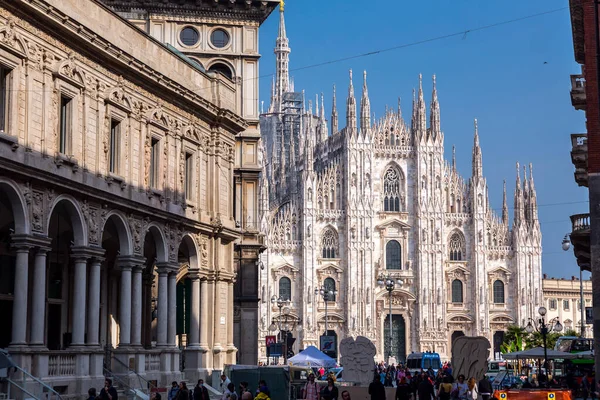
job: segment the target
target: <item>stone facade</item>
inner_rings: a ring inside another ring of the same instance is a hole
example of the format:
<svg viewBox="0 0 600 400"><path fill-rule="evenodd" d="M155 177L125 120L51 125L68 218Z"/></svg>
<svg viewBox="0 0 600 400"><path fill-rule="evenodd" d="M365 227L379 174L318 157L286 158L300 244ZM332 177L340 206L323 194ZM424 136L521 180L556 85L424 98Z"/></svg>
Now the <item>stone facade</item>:
<svg viewBox="0 0 600 400"><path fill-rule="evenodd" d="M266 161L261 189L262 231L267 232L267 252L261 258L267 267L261 274L260 358L266 360L264 337L275 331L280 320L289 326L297 340L294 351L309 345L319 345L319 337L325 330L326 312L329 329L335 331L339 341L346 337L366 336L376 344L379 360L388 357L390 301L393 326L392 354L401 359L412 351L437 351L446 359L451 353L451 341L460 335L485 336L493 343L500 341L507 324L525 324L542 303L541 276L541 234L538 220L536 192L531 168L522 176L518 163L514 199L514 220L510 227L505 186L502 212L500 216L490 207L476 120L472 155L472 176L466 180L457 173L453 154L451 163L444 160L444 136L440 124L440 109L434 80L428 120L421 79L413 105L410 125L405 121L400 109L388 109L376 122L372 118L365 71L358 114L351 72L346 105L346 128L338 128L335 87L330 121L326 121L323 96L306 105L304 93L296 92L288 74L290 50L282 10L275 51L277 58L277 74L274 80L269 110L260 119ZM388 274L404 282L389 293L377 284L378 277ZM289 298L291 302L284 315L269 301L273 296ZM315 291L323 286L339 292L327 305Z"/></svg>
<svg viewBox="0 0 600 400"><path fill-rule="evenodd" d="M110 374L139 389L139 380L126 373L129 368L162 387L186 374L186 379L196 379L237 360L234 339L234 242L241 237L236 225L233 182L236 165L236 136L249 128L239 101L239 86L220 74L203 71L184 57L132 26L95 0L13 0L0 6L0 238L1 313L5 324L0 340L21 367L66 394L83 396L89 387L102 387L104 374Z"/></svg>
<svg viewBox="0 0 600 400"><path fill-rule="evenodd" d="M229 185L234 187L235 206L233 210L236 227L240 232L241 238L235 242L234 255L234 269L237 275L234 287L234 343L238 349L237 363L253 365L257 364L258 314L258 255L265 249L263 236L258 232L258 194L260 169L259 158L260 135L259 128L258 92L259 86L259 60L258 35L260 25L280 2L276 0L229 1L207 2L189 0L165 2L161 0L146 1L141 5L139 1L123 0L102 0L110 7L133 24L159 41L167 44L183 54L200 69L221 74L235 89L233 99L237 110L247 123L246 128L236 136L233 180Z"/></svg>
<svg viewBox="0 0 600 400"><path fill-rule="evenodd" d="M573 276L570 280L544 277L542 282L544 299L544 305L547 309L546 320L548 321L558 317L565 330L573 330L579 333L581 332L581 296L580 291L581 285L581 281ZM584 312L584 320L585 322L585 307L592 307L592 285L590 280L583 280ZM592 337L592 324L588 324L584 322L584 328L585 337Z"/></svg>

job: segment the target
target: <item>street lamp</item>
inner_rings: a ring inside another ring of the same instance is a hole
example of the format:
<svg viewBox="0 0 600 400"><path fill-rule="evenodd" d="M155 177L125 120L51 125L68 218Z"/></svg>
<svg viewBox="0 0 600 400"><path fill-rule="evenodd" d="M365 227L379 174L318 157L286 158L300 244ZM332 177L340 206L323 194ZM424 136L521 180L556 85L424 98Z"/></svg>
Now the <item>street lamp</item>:
<svg viewBox="0 0 600 400"><path fill-rule="evenodd" d="M538 310L538 312L541 317L537 320L537 325L535 320L529 317L529 321L525 329L527 333L533 334L534 330L540 332L542 336L543 340L544 354L544 367L547 375L548 364L547 353L547 337L548 333L553 332L561 332L563 328L562 324L560 322L558 317L554 318L546 323L545 318L547 311L545 307L541 306ZM540 369L540 375L541 373L541 367Z"/></svg>
<svg viewBox="0 0 600 400"><path fill-rule="evenodd" d="M584 338L585 336L585 312L584 307L585 303L584 299L583 276L583 270L580 266L580 321L581 337ZM561 246L564 251L568 251L571 246L570 235L566 234L563 239Z"/></svg>
<svg viewBox="0 0 600 400"><path fill-rule="evenodd" d="M282 329L282 309L290 304L290 300L281 296L280 297L274 296L271 299L271 303L279 308L279 312L278 325L280 341L283 343L283 348L284 364L287 364L287 350L286 346L287 336L287 332L286 334L285 341ZM286 317L286 328L287 326L287 315Z"/></svg>
<svg viewBox="0 0 600 400"><path fill-rule="evenodd" d="M325 336L328 332L328 328L327 324L328 320L328 314L327 301L333 301L335 297L338 293L337 290L331 288L324 285L320 288L315 288L315 295L320 295L325 303Z"/></svg>
<svg viewBox="0 0 600 400"><path fill-rule="evenodd" d="M388 363L390 358L392 355L393 336L392 317L392 293L394 290L396 285L400 286L404 283L402 279L395 279L389 274L385 276L381 275L378 278L377 283L380 287L384 287L388 291L389 301L389 329L390 335Z"/></svg>

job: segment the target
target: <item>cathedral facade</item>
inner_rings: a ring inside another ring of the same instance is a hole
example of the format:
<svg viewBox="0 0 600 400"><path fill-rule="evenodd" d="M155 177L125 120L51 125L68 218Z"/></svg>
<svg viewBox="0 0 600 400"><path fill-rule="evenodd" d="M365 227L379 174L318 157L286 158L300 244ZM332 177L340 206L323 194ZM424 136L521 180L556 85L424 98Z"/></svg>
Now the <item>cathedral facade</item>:
<svg viewBox="0 0 600 400"><path fill-rule="evenodd" d="M285 29L284 12L280 9L280 26L275 50L277 65L269 109L260 118L264 165L260 199L262 232L266 233L267 251L261 255L260 288L259 359L267 360L265 337L284 330L297 339L292 349L296 352L310 345L319 346L320 336L327 332L339 343L344 337L362 335L371 339L377 347L379 360L392 356L401 361L411 352L436 351L444 358L450 358L452 340L461 335L487 337L498 352L506 327L511 324L525 325L542 303L541 272L541 234L538 218L536 193L531 166L522 177L518 163L514 199L514 216L510 225L505 183L502 212L497 215L490 206L477 125L475 120L471 176L465 180L456 170L454 152L450 163L444 159L444 137L440 123L440 111L434 77L432 94L428 114L420 78L409 124L402 115L401 109L389 110L379 120L372 120L366 71L363 76L362 98L357 108L351 70L346 105L346 127L339 128L335 89L330 120L326 121L323 97L306 103L304 93L295 91L288 72L290 48ZM379 284L382 278L391 278L396 284L392 291ZM330 293L326 301L318 291L322 289Z"/></svg>

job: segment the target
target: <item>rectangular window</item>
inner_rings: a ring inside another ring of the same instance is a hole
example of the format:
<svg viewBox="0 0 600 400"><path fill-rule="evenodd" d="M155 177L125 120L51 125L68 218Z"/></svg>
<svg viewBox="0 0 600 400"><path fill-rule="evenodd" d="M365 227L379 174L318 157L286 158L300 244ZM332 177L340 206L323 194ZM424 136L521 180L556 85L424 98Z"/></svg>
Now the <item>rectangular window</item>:
<svg viewBox="0 0 600 400"><path fill-rule="evenodd" d="M109 172L115 174L119 174L120 152L120 140L121 136L120 121L115 120L111 120L110 131L109 168Z"/></svg>
<svg viewBox="0 0 600 400"><path fill-rule="evenodd" d="M569 300L563 300L563 310L569 310L570 304Z"/></svg>
<svg viewBox="0 0 600 400"><path fill-rule="evenodd" d="M150 177L149 181L152 188L157 188L158 186L159 169L160 149L159 140L153 137L151 142L150 163Z"/></svg>
<svg viewBox="0 0 600 400"><path fill-rule="evenodd" d="M557 300L555 299L550 299L549 302L549 307L551 310L555 310L557 307Z"/></svg>
<svg viewBox="0 0 600 400"><path fill-rule="evenodd" d="M6 132L8 127L7 126L8 115L9 111L8 108L9 100L8 102L9 90L9 77L11 70L3 66L0 66L0 132Z"/></svg>
<svg viewBox="0 0 600 400"><path fill-rule="evenodd" d="M193 155L189 153L185 153L185 174L184 178L185 188L184 187L185 193L185 199L191 200L194 198L193 193L193 182L194 160Z"/></svg>
<svg viewBox="0 0 600 400"><path fill-rule="evenodd" d="M70 141L72 126L72 99L65 96L61 96L60 107L60 121L59 144L59 152L66 155L70 150Z"/></svg>

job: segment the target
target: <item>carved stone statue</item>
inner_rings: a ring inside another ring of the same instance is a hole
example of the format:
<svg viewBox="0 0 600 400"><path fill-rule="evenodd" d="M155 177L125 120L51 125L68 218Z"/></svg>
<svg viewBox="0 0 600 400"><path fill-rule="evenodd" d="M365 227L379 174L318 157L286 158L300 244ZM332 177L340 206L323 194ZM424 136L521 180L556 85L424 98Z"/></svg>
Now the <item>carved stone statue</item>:
<svg viewBox="0 0 600 400"><path fill-rule="evenodd" d="M341 355L340 364L344 365L344 380L346 381L358 383L362 386L366 386L372 381L375 365L374 358L376 354L376 346L367 338L359 335L355 340L351 337L346 338L341 341L339 346Z"/></svg>
<svg viewBox="0 0 600 400"><path fill-rule="evenodd" d="M455 378L462 374L468 379L474 377L477 381L481 379L487 370L487 362L490 351L490 342L484 336L472 337L463 336L456 339L452 345L452 358L453 374Z"/></svg>

